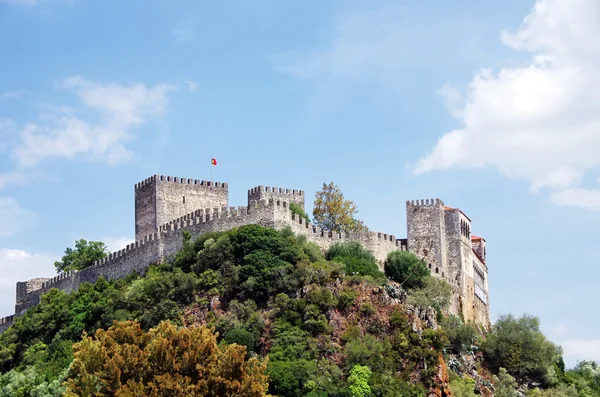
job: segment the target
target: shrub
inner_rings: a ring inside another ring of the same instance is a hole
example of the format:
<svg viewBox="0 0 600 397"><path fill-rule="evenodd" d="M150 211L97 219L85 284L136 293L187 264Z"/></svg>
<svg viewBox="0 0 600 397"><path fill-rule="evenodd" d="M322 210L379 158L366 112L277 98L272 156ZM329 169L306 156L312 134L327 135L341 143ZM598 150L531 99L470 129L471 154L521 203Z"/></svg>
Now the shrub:
<svg viewBox="0 0 600 397"><path fill-rule="evenodd" d="M442 320L441 325L449 341L448 349L453 353L458 354L468 351L474 343L477 337L477 330L470 324L464 324L460 318L453 315L447 317Z"/></svg>
<svg viewBox="0 0 600 397"><path fill-rule="evenodd" d="M300 217L305 219L307 223L310 223L311 221L309 217L301 206L295 203L289 203L289 208L293 214L299 215Z"/></svg>
<svg viewBox="0 0 600 397"><path fill-rule="evenodd" d="M340 309L346 309L354 305L356 301L356 299L359 295L359 293L352 289L349 288L342 290L339 294L338 300Z"/></svg>
<svg viewBox="0 0 600 397"><path fill-rule="evenodd" d="M554 375L554 366L560 357L560 349L546 338L539 329L539 318L527 315L517 319L510 315L505 315L500 317L494 325L493 331L482 345L484 356L491 370L497 372L502 367L520 383L531 382L537 382L546 387L555 382Z"/></svg>
<svg viewBox="0 0 600 397"><path fill-rule="evenodd" d="M241 328L234 328L225 334L223 339L229 344L235 344L247 347L247 354L251 352L255 351L256 339L254 335L250 332L245 329Z"/></svg>
<svg viewBox="0 0 600 397"><path fill-rule="evenodd" d="M325 257L328 260L332 260L338 257L350 257L359 259L363 259L367 261L376 262L375 258L371 252L366 249L358 242L345 242L343 243L337 243L331 246L327 251Z"/></svg>
<svg viewBox="0 0 600 397"><path fill-rule="evenodd" d="M424 279L430 274L430 272L425 263L415 255L406 251L393 251L388 256L384 266L386 276L395 281L409 288L422 287L424 283Z"/></svg>

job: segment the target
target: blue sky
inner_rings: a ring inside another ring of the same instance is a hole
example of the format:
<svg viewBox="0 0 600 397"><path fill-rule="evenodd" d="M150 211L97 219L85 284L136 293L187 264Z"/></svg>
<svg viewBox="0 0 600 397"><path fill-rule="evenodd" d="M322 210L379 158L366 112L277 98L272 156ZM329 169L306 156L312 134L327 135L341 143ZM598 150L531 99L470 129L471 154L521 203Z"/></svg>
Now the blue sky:
<svg viewBox="0 0 600 397"><path fill-rule="evenodd" d="M419 3L390 1L223 2L114 0L0 0L0 286L0 316L13 313L15 281L54 274L52 264L77 238L100 239L119 250L134 237L133 185L153 174L209 179L211 155L220 161L213 178L230 184L230 205L245 205L246 191L259 184L302 189L312 198L323 182L334 180L359 207L359 215L372 229L405 237L405 200L438 197L448 205L461 208L473 221L472 232L487 238L492 320L505 313L538 315L547 336L563 346L568 366L580 359L600 359L598 292L600 253L594 239L600 232L599 164L600 5L593 0L556 0L487 2L430 0Z"/></svg>

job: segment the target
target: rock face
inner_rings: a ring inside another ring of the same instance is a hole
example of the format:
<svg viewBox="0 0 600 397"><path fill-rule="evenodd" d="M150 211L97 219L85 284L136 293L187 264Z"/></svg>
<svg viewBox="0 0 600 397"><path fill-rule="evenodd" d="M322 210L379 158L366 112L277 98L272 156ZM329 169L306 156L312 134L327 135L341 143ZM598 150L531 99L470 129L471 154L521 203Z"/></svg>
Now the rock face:
<svg viewBox="0 0 600 397"><path fill-rule="evenodd" d="M449 379L448 370L446 365L441 354L439 356L439 363L438 372L435 379L436 387L429 393L429 397L451 397L452 393L449 386Z"/></svg>

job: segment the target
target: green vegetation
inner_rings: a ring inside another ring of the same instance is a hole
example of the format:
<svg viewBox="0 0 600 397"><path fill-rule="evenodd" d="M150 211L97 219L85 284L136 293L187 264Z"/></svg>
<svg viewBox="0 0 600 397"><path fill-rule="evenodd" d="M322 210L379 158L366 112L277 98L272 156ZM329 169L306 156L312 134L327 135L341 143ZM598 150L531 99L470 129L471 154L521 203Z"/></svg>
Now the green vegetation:
<svg viewBox="0 0 600 397"><path fill-rule="evenodd" d="M65 397L100 395L105 396L121 395L126 396L161 396L194 395L211 397L230 396L257 397L266 396L267 378L264 373L266 365L254 357L245 362L245 348L237 345L230 345L220 349L217 345L216 336L204 326L193 326L179 329L168 322L163 322L148 332L144 332L136 321L116 322L106 331L99 329L94 338L84 335L83 340L74 345L74 361L69 371Z"/></svg>
<svg viewBox="0 0 600 397"><path fill-rule="evenodd" d="M451 285L422 271L422 264L402 252L391 253L386 263L387 280L370 252L357 243L335 244L324 255L317 246L287 229L277 231L252 224L224 232L209 233L196 239L183 232L183 248L165 263L150 265L145 275L132 274L124 279L86 284L70 295L54 289L42 296L41 303L21 316L0 337L0 396L25 396L90 395L94 389L99 395L171 395L268 396L350 397L357 396L425 396L437 383L440 355L448 364L450 378L447 384L456 396L472 397L486 387L497 396L515 396L517 384L530 386L530 396L600 396L600 369L595 362L583 362L573 369L564 371L560 349L541 335L537 318L502 316L485 339L472 324L464 324L460 318L443 315L450 302ZM441 328L429 329L391 295L400 288L396 280L409 280L407 304L437 308ZM482 378L475 382L461 357L472 357Z"/></svg>
<svg viewBox="0 0 600 397"><path fill-rule="evenodd" d="M345 199L343 194L338 186L331 181L329 184L323 183L322 190L316 193L313 208L314 225L336 233L348 234L369 231L362 221L358 220L355 216L358 212L357 206L351 201Z"/></svg>
<svg viewBox="0 0 600 397"><path fill-rule="evenodd" d="M66 249L61 261L57 261L53 264L58 272L64 272L72 270L81 270L92 265L96 261L107 257L108 253L107 247L103 242L95 241L87 241L83 239L75 241L75 249L69 248Z"/></svg>
<svg viewBox="0 0 600 397"><path fill-rule="evenodd" d="M384 266L386 276L395 281L408 288L422 287L424 283L424 280L430 273L424 261L420 259L415 255L406 251L396 251L389 254Z"/></svg>
<svg viewBox="0 0 600 397"><path fill-rule="evenodd" d="M311 221L309 217L301 206L295 203L289 203L289 208L291 211L293 213L300 216L301 218L305 219L307 223L310 223Z"/></svg>

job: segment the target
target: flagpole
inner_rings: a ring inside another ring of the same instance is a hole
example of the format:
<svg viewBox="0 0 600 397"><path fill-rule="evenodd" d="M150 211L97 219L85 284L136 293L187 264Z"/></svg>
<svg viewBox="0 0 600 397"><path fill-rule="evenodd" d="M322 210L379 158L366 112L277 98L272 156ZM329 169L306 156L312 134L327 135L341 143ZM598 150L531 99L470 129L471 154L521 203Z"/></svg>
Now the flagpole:
<svg viewBox="0 0 600 397"><path fill-rule="evenodd" d="M211 187L215 186L214 185L213 180L213 175L212 171L213 167L212 161L212 157L211 155L210 162L210 167L211 183Z"/></svg>

